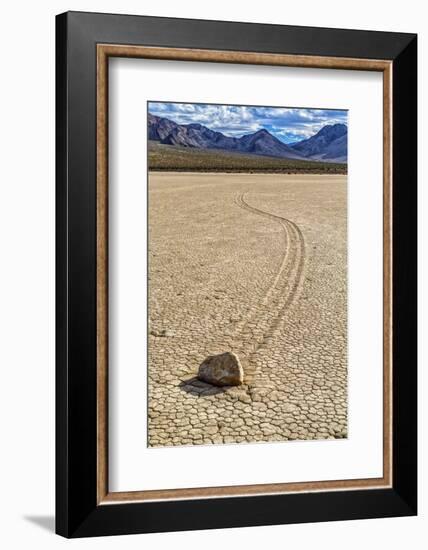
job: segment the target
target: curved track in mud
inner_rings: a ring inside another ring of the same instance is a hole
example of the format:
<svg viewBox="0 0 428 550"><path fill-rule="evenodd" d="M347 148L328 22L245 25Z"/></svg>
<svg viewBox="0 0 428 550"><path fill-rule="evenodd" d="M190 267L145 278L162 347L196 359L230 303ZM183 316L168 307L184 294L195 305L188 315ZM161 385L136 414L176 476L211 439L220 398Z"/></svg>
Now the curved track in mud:
<svg viewBox="0 0 428 550"><path fill-rule="evenodd" d="M241 208L251 213L268 219L280 225L284 239L284 251L282 260L272 284L267 288L262 300L252 306L247 316L236 328L244 337L250 328L254 336L251 345L244 345L240 352L247 361L247 383L253 383L256 375L256 367L253 356L261 349L271 342L272 337L282 326L285 314L297 297L302 284L305 259L305 243L303 235L297 224L288 219L256 207L248 203L246 197L247 193L239 193L235 198L235 203Z"/></svg>

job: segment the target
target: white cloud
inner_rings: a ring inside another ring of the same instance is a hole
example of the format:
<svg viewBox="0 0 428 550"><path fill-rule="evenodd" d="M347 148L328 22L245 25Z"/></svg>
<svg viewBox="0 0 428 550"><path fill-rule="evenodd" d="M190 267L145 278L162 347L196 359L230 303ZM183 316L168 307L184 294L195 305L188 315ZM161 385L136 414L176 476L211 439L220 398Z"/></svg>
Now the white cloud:
<svg viewBox="0 0 428 550"><path fill-rule="evenodd" d="M239 136L265 128L278 138L287 143L307 138L314 134L327 124L347 123L347 112L336 110L312 109L277 107L265 107L184 103L162 103L150 102L149 109L152 113L171 119L180 124L198 123L231 136Z"/></svg>

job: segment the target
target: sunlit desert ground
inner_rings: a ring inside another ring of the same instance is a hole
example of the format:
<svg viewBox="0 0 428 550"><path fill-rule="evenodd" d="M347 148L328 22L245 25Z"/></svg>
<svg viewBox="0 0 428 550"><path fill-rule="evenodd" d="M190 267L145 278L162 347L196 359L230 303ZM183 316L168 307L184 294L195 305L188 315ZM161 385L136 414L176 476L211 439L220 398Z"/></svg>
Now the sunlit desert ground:
<svg viewBox="0 0 428 550"><path fill-rule="evenodd" d="M347 386L346 175L209 174L152 172L149 176L149 292L148 433L150 446L159 446L341 438L347 437ZM196 380L198 367L207 356L233 350L239 357L245 372L244 386L220 388Z"/></svg>

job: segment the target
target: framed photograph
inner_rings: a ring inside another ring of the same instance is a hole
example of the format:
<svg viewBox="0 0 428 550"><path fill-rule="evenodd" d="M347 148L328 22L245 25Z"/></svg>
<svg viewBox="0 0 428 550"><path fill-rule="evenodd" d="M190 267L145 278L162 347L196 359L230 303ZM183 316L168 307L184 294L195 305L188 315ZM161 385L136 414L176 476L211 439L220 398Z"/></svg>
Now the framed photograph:
<svg viewBox="0 0 428 550"><path fill-rule="evenodd" d="M415 515L417 510L416 327L416 98L417 36L409 34L70 12L57 16L57 374L57 495L57 534L76 537Z"/></svg>

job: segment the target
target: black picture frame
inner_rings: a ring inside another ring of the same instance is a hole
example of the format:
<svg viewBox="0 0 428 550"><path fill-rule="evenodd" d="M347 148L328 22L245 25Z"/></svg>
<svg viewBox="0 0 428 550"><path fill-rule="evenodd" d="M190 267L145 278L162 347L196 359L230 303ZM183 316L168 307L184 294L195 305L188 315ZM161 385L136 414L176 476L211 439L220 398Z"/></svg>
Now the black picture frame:
<svg viewBox="0 0 428 550"><path fill-rule="evenodd" d="M415 515L417 511L417 330L416 280L417 226L417 35L409 34L119 15L73 12L57 15L56 25L56 396L56 533L66 537L78 537L280 524ZM320 56L392 61L393 97L392 120L392 213L393 219L392 250L393 304L392 319L393 479L391 488L332 491L221 498L97 504L97 402L96 225L97 120L96 115L96 47L99 43Z"/></svg>

